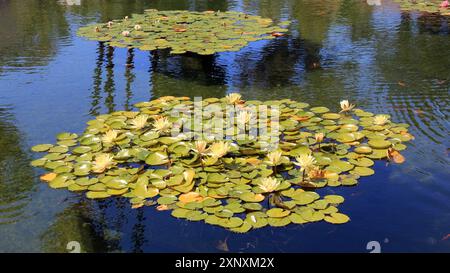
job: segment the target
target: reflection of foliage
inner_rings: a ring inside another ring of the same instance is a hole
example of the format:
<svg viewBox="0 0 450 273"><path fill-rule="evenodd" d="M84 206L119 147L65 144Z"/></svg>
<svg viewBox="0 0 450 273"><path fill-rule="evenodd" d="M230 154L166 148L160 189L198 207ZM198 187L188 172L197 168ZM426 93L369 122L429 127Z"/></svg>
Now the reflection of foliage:
<svg viewBox="0 0 450 273"><path fill-rule="evenodd" d="M2 66L6 65L13 66L36 66L43 65L49 60L48 57L54 55L56 50L55 37L68 36L68 26L65 20L64 13L64 9L54 1L28 0L21 1L2 1L2 14L0 17L0 43L0 62ZM20 58L18 62L16 58Z"/></svg>
<svg viewBox="0 0 450 273"><path fill-rule="evenodd" d="M11 115L7 113L7 109L0 108L0 195L0 224L6 222L12 222L22 214L22 209L27 203L26 199L29 192L33 187L33 172L28 163L30 157L22 149L20 141L20 133L14 125Z"/></svg>
<svg viewBox="0 0 450 273"><path fill-rule="evenodd" d="M67 245L69 242L74 241L80 243L81 252L98 252L103 250L104 248L103 242L97 237L90 222L90 210L88 205L82 202L82 203L71 205L57 215L56 218L50 227L41 235L42 245L42 252L68 252Z"/></svg>

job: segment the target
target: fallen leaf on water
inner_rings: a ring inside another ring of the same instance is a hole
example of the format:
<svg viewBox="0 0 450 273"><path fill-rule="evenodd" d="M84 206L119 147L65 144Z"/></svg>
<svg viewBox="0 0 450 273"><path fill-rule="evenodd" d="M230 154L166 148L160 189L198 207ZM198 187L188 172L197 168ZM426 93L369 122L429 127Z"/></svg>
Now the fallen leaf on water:
<svg viewBox="0 0 450 273"><path fill-rule="evenodd" d="M56 173L51 173L53 172L45 174L41 176L40 177L40 178L42 181L49 182L53 180L57 175Z"/></svg>
<svg viewBox="0 0 450 273"><path fill-rule="evenodd" d="M159 211L164 211L169 210L168 206L166 205L159 205L156 209Z"/></svg>
<svg viewBox="0 0 450 273"><path fill-rule="evenodd" d="M407 86L406 85L403 81L399 81L398 84L399 85L403 87Z"/></svg>
<svg viewBox="0 0 450 273"><path fill-rule="evenodd" d="M291 118L297 121L305 121L309 119L311 117L305 116L301 116L293 115Z"/></svg>
<svg viewBox="0 0 450 273"><path fill-rule="evenodd" d="M217 249L225 252L229 252L229 248L227 243L227 239L229 238L225 238L222 242L222 240L219 240L217 245L216 247Z"/></svg>
<svg viewBox="0 0 450 273"><path fill-rule="evenodd" d="M389 148L387 152L387 156L389 160L394 162L395 163L400 164L405 162L405 160L404 156L399 153L398 151L392 148Z"/></svg>
<svg viewBox="0 0 450 273"><path fill-rule="evenodd" d="M252 158L247 158L246 161L248 163L254 166L255 166L261 163L261 159L260 161L259 159L255 157L250 157Z"/></svg>
<svg viewBox="0 0 450 273"><path fill-rule="evenodd" d="M274 32L273 34L272 32L272 36L276 37L280 37L284 35L284 34L278 32Z"/></svg>
<svg viewBox="0 0 450 273"><path fill-rule="evenodd" d="M195 192L190 192L183 194L179 196L179 200L183 203L197 202L201 202L204 198L199 193Z"/></svg>

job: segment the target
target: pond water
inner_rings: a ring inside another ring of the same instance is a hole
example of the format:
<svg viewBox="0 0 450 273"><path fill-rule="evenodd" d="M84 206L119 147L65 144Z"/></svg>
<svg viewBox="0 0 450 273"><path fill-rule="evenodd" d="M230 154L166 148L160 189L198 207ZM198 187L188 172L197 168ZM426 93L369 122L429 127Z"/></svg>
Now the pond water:
<svg viewBox="0 0 450 273"><path fill-rule="evenodd" d="M126 252L368 252L366 246L369 241L378 241L383 252L450 252L450 184L448 162L448 114L450 83L450 19L403 12L391 1L382 1L382 6L368 6L365 1L337 0L324 1L308 0L255 1L121 0L101 1L1 0L0 8L0 252L65 252L68 241L80 241L82 251ZM360 179L358 186L321 189L320 194L337 193L347 199L339 209L351 217L351 222L336 226L324 222L280 228L265 228L238 235L200 222L190 222L173 218L169 212L158 212L152 207L131 210L127 199L87 200L84 195L50 188L39 180L42 170L31 167L28 162L37 156L30 152L30 146L54 141L55 134L65 131L81 133L87 121L102 113L133 108L134 103L166 95L222 97L231 92L239 92L247 99L275 99L288 98L337 110L340 100L347 99L368 111L391 114L394 121L412 124L410 130L416 138L403 153L407 161L401 165L389 165L378 161L375 175ZM187 56L171 56L166 52L149 53L137 50L115 49L76 36L76 29L87 24L121 18L132 13L142 13L146 8L196 10L235 10L280 20L289 19L293 21L288 35L274 40L253 42L239 52L221 53L209 57Z"/></svg>

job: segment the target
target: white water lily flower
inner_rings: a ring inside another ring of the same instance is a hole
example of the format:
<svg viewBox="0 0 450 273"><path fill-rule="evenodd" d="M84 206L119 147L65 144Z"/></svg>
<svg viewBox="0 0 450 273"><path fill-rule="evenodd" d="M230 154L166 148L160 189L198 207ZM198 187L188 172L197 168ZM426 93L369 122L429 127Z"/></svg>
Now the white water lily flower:
<svg viewBox="0 0 450 273"><path fill-rule="evenodd" d="M267 161L270 165L275 166L280 165L281 163L282 156L282 152L278 150L277 151L273 151L269 153L266 155L267 159Z"/></svg>
<svg viewBox="0 0 450 273"><path fill-rule="evenodd" d="M242 111L237 115L237 119L238 123L242 124L246 124L249 123L253 115L251 112L246 111Z"/></svg>
<svg viewBox="0 0 450 273"><path fill-rule="evenodd" d="M308 170L312 168L316 162L315 158L311 155L306 153L307 154L303 154L295 158L296 160L296 162L292 162L296 165L301 167L301 171L306 170Z"/></svg>
<svg viewBox="0 0 450 273"><path fill-rule="evenodd" d="M105 134L102 138L102 142L107 144L111 144L117 139L118 133L116 130L110 130L105 133Z"/></svg>
<svg viewBox="0 0 450 273"><path fill-rule="evenodd" d="M111 28L113 24L112 20L111 22L110 20L107 24L108 28Z"/></svg>
<svg viewBox="0 0 450 273"><path fill-rule="evenodd" d="M161 116L162 117L157 117L153 123L154 124L152 124L155 130L161 133L166 133L171 129L172 125L172 123L167 119L169 118L165 117Z"/></svg>
<svg viewBox="0 0 450 273"><path fill-rule="evenodd" d="M102 173L107 169L114 165L113 158L114 157L110 154L103 153L96 156L93 167L92 166L92 171L96 173Z"/></svg>
<svg viewBox="0 0 450 273"><path fill-rule="evenodd" d="M389 122L389 117L386 115L376 115L373 120L373 123L376 125L384 125Z"/></svg>
<svg viewBox="0 0 450 273"><path fill-rule="evenodd" d="M197 140L199 141L195 141L194 148L192 150L197 153L200 154L205 154L207 149L206 150L207 142L203 140Z"/></svg>
<svg viewBox="0 0 450 273"><path fill-rule="evenodd" d="M220 141L212 144L209 148L209 153L211 156L219 158L225 156L228 152L230 147L228 142Z"/></svg>
<svg viewBox="0 0 450 273"><path fill-rule="evenodd" d="M259 188L265 192L265 193L269 193L275 191L278 187L280 184L280 180L279 182L276 178L268 177L264 177L266 178L261 178L259 186Z"/></svg>
<svg viewBox="0 0 450 273"><path fill-rule="evenodd" d="M130 34L130 32L128 31L123 31L122 34L123 36L128 37Z"/></svg>
<svg viewBox="0 0 450 273"><path fill-rule="evenodd" d="M142 29L143 28L139 25L137 23L134 27L135 30L138 31Z"/></svg>
<svg viewBox="0 0 450 273"><path fill-rule="evenodd" d="M131 120L131 122L130 122L132 126L131 127L138 130L143 128L147 125L148 115L144 114L142 115L140 115Z"/></svg>
<svg viewBox="0 0 450 273"><path fill-rule="evenodd" d="M351 103L347 100L342 100L340 103L341 109L343 109L339 112L348 112L352 110L355 106L356 105L350 104Z"/></svg>
<svg viewBox="0 0 450 273"><path fill-rule="evenodd" d="M226 96L226 100L228 104L239 104L241 102L241 98L242 96L238 93L231 93Z"/></svg>
<svg viewBox="0 0 450 273"><path fill-rule="evenodd" d="M325 134L321 132L320 133L316 133L314 136L317 143L320 143L324 140Z"/></svg>

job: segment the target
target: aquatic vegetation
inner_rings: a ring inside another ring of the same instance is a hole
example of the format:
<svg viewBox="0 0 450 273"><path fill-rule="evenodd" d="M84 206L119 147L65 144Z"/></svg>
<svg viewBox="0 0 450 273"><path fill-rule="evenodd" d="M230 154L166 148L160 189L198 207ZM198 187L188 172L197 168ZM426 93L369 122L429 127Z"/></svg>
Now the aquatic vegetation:
<svg viewBox="0 0 450 273"><path fill-rule="evenodd" d="M322 106L311 107L306 103L286 99L269 101L243 100L241 95L233 93L223 98L207 98L198 103L189 98L168 96L136 104L137 111L121 111L101 115L87 122L87 127L81 135L66 132L57 134L57 144L42 144L32 147L32 151L46 154L30 163L34 166L43 168L49 171L40 178L52 188L66 188L71 191L85 193L87 198L96 199L111 198L119 196L129 199L132 208L155 205L158 211L168 211L174 217L220 226L239 233L267 226L278 227L294 224L322 221L334 224L342 224L351 220L336 207L345 201L340 195L326 195L322 197L314 190L326 187L355 186L362 177L374 174L373 166L376 160L386 160L399 164L405 162L405 157L399 153L407 147L404 143L414 139L408 131L409 125L392 121L388 115L376 115L358 108L348 101L337 103L334 111ZM256 120L257 127L263 124L266 128L258 127L257 134L241 130L238 122L219 123L218 127L212 126L221 118L233 120L237 117L243 121Z"/></svg>
<svg viewBox="0 0 450 273"><path fill-rule="evenodd" d="M443 15L450 15L449 5L448 1L436 0L413 0L415 1L407 0L394 0L394 2L397 2L402 10L415 11L427 12L432 13L439 13Z"/></svg>
<svg viewBox="0 0 450 273"><path fill-rule="evenodd" d="M232 11L222 12L207 11L203 12L181 11L161 11L149 9L142 14L134 14L121 20L110 21L104 24L99 24L83 27L78 30L78 35L89 39L103 42L114 47L130 47L148 51L169 48L172 54L183 54L187 52L191 52L203 55L209 55L219 52L239 50L250 42L265 39L271 39L282 36L287 30L288 21L281 22L277 25L270 19Z"/></svg>

